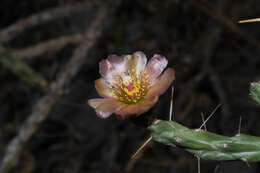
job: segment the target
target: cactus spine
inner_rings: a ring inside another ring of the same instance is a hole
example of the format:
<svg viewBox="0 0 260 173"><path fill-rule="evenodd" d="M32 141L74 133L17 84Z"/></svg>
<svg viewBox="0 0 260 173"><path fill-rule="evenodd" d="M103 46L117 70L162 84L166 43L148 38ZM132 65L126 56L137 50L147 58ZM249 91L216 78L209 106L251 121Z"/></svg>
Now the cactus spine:
<svg viewBox="0 0 260 173"><path fill-rule="evenodd" d="M159 122L149 127L149 131L151 129L152 139L163 144L172 146L177 147L183 148L189 152L202 159L209 160L240 160L250 162L260 162L260 137L257 137L243 134L239 134L233 137L228 137L215 134L207 131L201 130L196 130L190 129L176 122L172 121L166 121L160 120Z"/></svg>
<svg viewBox="0 0 260 173"><path fill-rule="evenodd" d="M211 160L217 160L221 161L232 160L241 160L247 162L260 162L260 137L252 136L244 134L238 134L232 137L223 136L199 129L190 129L178 123L173 121L169 121L159 120L158 122L152 125L148 129L151 131L152 139L163 144L168 145L175 147L179 147L184 149L196 156L202 159ZM260 104L260 81L255 83L251 83L250 94L253 99Z"/></svg>

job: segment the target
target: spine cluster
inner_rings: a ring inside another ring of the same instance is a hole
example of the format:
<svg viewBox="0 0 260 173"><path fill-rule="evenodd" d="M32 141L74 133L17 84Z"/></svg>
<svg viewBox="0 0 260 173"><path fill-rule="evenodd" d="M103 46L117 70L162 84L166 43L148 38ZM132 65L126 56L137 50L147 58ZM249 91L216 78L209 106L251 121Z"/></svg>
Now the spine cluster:
<svg viewBox="0 0 260 173"><path fill-rule="evenodd" d="M260 137L243 134L238 134L232 137L223 136L199 129L190 129L176 122L172 121L166 121L160 120L156 123L149 127L150 132L151 130L152 139L163 144L182 148L186 150L194 155L199 158L207 160L217 160L221 161L234 160L239 160L247 162L260 162ZM253 100L260 104L260 82L251 83L250 90L250 94Z"/></svg>

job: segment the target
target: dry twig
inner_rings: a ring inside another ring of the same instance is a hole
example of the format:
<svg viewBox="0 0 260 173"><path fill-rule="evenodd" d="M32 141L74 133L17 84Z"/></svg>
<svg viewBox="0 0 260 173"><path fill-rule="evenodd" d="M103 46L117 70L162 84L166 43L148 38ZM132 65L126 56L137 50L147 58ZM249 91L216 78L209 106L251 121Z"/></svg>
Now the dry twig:
<svg viewBox="0 0 260 173"><path fill-rule="evenodd" d="M251 19L247 19L238 21L238 23L249 23L256 22L260 22L260 18L255 18Z"/></svg>
<svg viewBox="0 0 260 173"><path fill-rule="evenodd" d="M214 88L222 104L222 114L225 116L222 116L222 122L224 123L220 123L224 126L225 123L223 122L228 122L226 121L230 118L231 114L230 108L229 104L228 99L224 90L220 79L216 71L215 71L213 67L210 71L210 80L213 85L212 85Z"/></svg>
<svg viewBox="0 0 260 173"><path fill-rule="evenodd" d="M8 168L13 167L18 159L19 154L22 150L25 144L30 138L34 132L38 129L39 124L45 120L50 112L52 107L63 94L66 87L70 82L72 78L76 75L79 70L81 66L85 61L85 58L89 51L92 46L96 43L97 39L101 34L103 28L103 24L107 16L107 9L103 6L99 8L96 16L93 20L86 32L84 36L84 41L75 51L71 59L66 65L63 70L62 69L58 75L57 80L51 83L51 88L47 95L40 99L36 104L31 114L25 122L19 131L17 136L9 143L7 147L6 152L3 158L0 169L0 173L4 173L8 171Z"/></svg>
<svg viewBox="0 0 260 173"><path fill-rule="evenodd" d="M18 57L22 59L29 59L33 57L39 56L47 52L48 51L56 51L60 50L66 46L68 44L77 44L81 43L84 37L83 34L79 33L76 33L76 34L69 36L64 36L50 40L46 41L47 42L40 43L31 47L30 47L23 49L15 49L11 50L13 56Z"/></svg>
<svg viewBox="0 0 260 173"><path fill-rule="evenodd" d="M175 104L175 109L180 109L187 99L191 94L198 86L199 82L205 78L205 77L209 72L211 64L211 60L213 56L213 53L217 43L218 43L219 39L218 39L221 34L223 30L223 27L214 25L210 29L209 27L209 31L205 33L205 37L202 38L203 41L200 43L203 43L203 50L204 60L202 65L201 63L201 70L197 75L187 82L185 87L183 87L182 91L179 91L182 93L182 97L178 99L176 103Z"/></svg>
<svg viewBox="0 0 260 173"><path fill-rule="evenodd" d="M77 13L83 11L87 9L95 3L91 1L87 1L83 3L79 3L75 5L68 5L61 7L53 8L43 12L36 14L32 14L34 15L27 17L29 18L22 19L11 25L1 30L0 31L0 42L7 42L14 38L27 29L50 21L65 17L77 12Z"/></svg>
<svg viewBox="0 0 260 173"><path fill-rule="evenodd" d="M202 11L209 16L215 19L220 22L225 26L235 33L237 34L246 41L250 43L258 48L260 48L260 44L258 40L256 40L256 39L245 32L236 25L236 21L233 22L222 14L221 13L217 13L213 10L206 6L201 3L197 3L197 0L195 4L201 11Z"/></svg>
<svg viewBox="0 0 260 173"><path fill-rule="evenodd" d="M214 51L221 35L223 31L223 26L218 24L212 24L210 28L209 27L208 32L205 32L204 36L201 37L201 40L199 40L197 45L201 50L204 57L203 62L201 65L199 73L189 81L187 82L185 87L183 87L182 91L179 91L182 93L182 97L179 98L175 104L175 110L180 109L187 99L191 94L198 86L199 82L204 79L205 76L210 73L209 72L211 67L211 60L213 56ZM217 12L219 16L223 11L227 3L226 1L219 1L217 8L216 6L216 11L218 11L213 14L216 15Z"/></svg>

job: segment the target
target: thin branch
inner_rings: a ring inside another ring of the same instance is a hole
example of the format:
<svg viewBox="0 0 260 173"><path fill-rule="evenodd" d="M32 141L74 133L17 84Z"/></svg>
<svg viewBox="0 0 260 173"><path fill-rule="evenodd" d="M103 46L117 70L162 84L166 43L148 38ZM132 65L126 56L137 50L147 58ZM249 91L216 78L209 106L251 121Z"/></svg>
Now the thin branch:
<svg viewBox="0 0 260 173"><path fill-rule="evenodd" d="M212 22L211 20L208 25L209 27L195 44L194 49L196 49L200 50L201 54L204 58L199 68L200 72L190 80L185 83L182 87L179 92L183 94L180 98L176 99L175 108L176 112L178 112L182 108L184 104L198 86L201 80L203 80L209 72L212 65L211 64L211 60L214 56L214 52L218 43L219 43L220 37L223 31L223 26ZM227 5L227 1L218 1L217 5L216 6L216 10L219 14L223 13L224 10ZM194 5L198 7L197 1L194 1ZM212 13L216 13L214 10Z"/></svg>
<svg viewBox="0 0 260 173"><path fill-rule="evenodd" d="M83 3L78 3L74 5L68 5L60 7L54 8L52 8L46 11L35 14L32 15L27 18L22 19L11 25L1 30L0 31L0 42L7 42L14 38L27 29L36 26L40 24L46 23L53 20L65 17L77 12L78 13L85 10L90 8L90 7L94 8L93 7L94 2L90 1L87 1Z"/></svg>
<svg viewBox="0 0 260 173"><path fill-rule="evenodd" d="M56 51L60 50L66 46L68 44L77 44L81 43L84 37L83 34L79 33L76 33L76 34L69 36L64 36L50 40L46 41L47 42L40 43L34 46L23 49L15 49L11 50L13 56L20 57L18 58L25 59L29 59L33 57L39 56L47 52L48 51Z"/></svg>
<svg viewBox="0 0 260 173"><path fill-rule="evenodd" d="M238 23L247 23L260 22L260 18L254 18L252 19L247 19L238 21Z"/></svg>
<svg viewBox="0 0 260 173"><path fill-rule="evenodd" d="M69 62L66 65L60 72L58 75L57 80L51 83L51 88L48 94L38 101L35 106L31 114L22 126L17 135L8 145L0 167L0 173L6 173L10 167L13 167L18 159L20 153L24 147L26 143L35 132L38 128L40 123L41 123L47 118L50 111L52 107L63 94L66 87L71 81L73 77L77 74L80 69L81 65L85 62L86 56L97 40L100 36L104 25L103 24L108 17L107 10L104 6L100 7L95 17L89 27L85 33L84 37L84 41L75 51Z"/></svg>
<svg viewBox="0 0 260 173"><path fill-rule="evenodd" d="M228 99L226 95L225 91L221 82L221 80L218 75L216 71L216 70L213 69L215 68L211 68L210 71L210 81L218 96L221 102L222 106L222 110L223 116L221 117L222 121L222 126L226 125L225 124L225 122L227 122L231 115L231 113Z"/></svg>
<svg viewBox="0 0 260 173"><path fill-rule="evenodd" d="M206 6L201 3L200 3L193 1L195 2L194 5L196 6L203 12L209 16L215 19L220 22L225 26L235 33L237 34L246 41L250 43L258 48L260 48L260 42L256 39L247 33L245 32L236 25L236 22L232 22L230 19L223 15L224 14L214 12L214 10Z"/></svg>
<svg viewBox="0 0 260 173"><path fill-rule="evenodd" d="M182 92L182 97L178 98L175 104L175 108L177 113L179 108L180 110L181 108L186 101L198 86L200 81L204 79L207 74L209 73L211 66L211 59L213 58L213 54L215 49L223 30L223 27L219 25L211 25L211 26L208 30L201 38L201 40L197 40L198 44L195 44L200 47L202 54L204 57L203 62L200 67L200 72L194 77L185 83L185 84L180 91L181 94ZM221 9L223 8L222 6Z"/></svg>

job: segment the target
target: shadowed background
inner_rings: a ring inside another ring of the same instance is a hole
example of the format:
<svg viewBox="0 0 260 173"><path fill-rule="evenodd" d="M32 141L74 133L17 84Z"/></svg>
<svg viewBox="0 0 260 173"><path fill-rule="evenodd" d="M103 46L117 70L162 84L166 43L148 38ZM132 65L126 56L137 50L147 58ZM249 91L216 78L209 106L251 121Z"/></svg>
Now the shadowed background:
<svg viewBox="0 0 260 173"><path fill-rule="evenodd" d="M92 1L88 0L26 0L20 1L2 0L0 4L0 106L0 172L39 173L64 173L143 172L163 172L168 173L179 172L188 173L197 171L197 159L183 150L152 142L131 162L130 157L149 136L149 132L144 128L154 118L168 119L170 100L170 89L163 95L153 109L136 119L119 121L113 116L104 120L97 118L95 111L86 104L88 99L98 97L94 87L94 80L99 78L98 62L111 54L131 54L136 51L142 51L149 57L156 53L166 56L169 62L168 66L173 67L176 73L173 110L174 120L190 128L198 128L202 123L201 112L206 118L220 102L221 107L206 125L208 130L222 135L233 136L238 132L239 118L242 117L242 133L260 136L260 107L249 96L249 82L260 81L260 23L237 24L237 20L260 17L260 5L258 0L238 1L174 0L157 1L127 0ZM249 168L246 163L237 161L231 162L202 161L201 160L201 172L215 172L219 173L234 172L259 172L259 165L252 163Z"/></svg>

